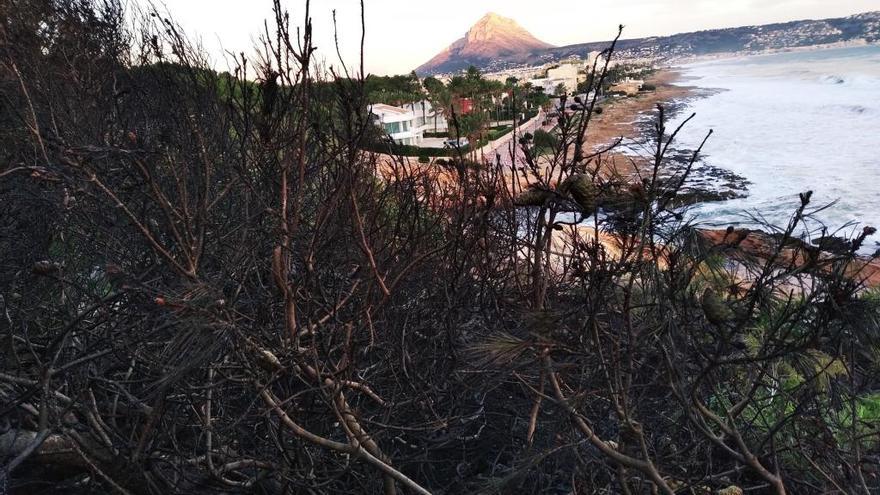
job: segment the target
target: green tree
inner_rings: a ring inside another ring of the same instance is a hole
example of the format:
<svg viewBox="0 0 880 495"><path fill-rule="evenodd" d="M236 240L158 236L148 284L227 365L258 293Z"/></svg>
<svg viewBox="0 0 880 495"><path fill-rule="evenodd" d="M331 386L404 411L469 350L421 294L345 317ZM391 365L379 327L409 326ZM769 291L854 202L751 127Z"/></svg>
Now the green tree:
<svg viewBox="0 0 880 495"><path fill-rule="evenodd" d="M441 81L431 76L424 78L422 83L427 93L427 97L431 104L434 110L434 132L438 131L437 121L439 116L442 115L448 118L451 114L453 99L451 92Z"/></svg>
<svg viewBox="0 0 880 495"><path fill-rule="evenodd" d="M555 96L559 96L566 95L567 93L567 89L563 83L559 83L554 89L554 94Z"/></svg>
<svg viewBox="0 0 880 495"><path fill-rule="evenodd" d="M550 100L549 96L544 93L544 89L541 87L532 87L527 94L527 101L529 108L538 108L546 106Z"/></svg>
<svg viewBox="0 0 880 495"><path fill-rule="evenodd" d="M414 72L407 75L382 76L370 75L366 78L365 85L365 92L370 103L385 103L393 105L399 105L416 101L422 99L423 95L422 87L417 76Z"/></svg>
<svg viewBox="0 0 880 495"><path fill-rule="evenodd" d="M440 91L445 89L445 85L439 80L432 76L429 76L423 79L422 84L425 89L429 94L429 95Z"/></svg>
<svg viewBox="0 0 880 495"><path fill-rule="evenodd" d="M472 65L468 67L466 74L466 79L477 82L482 81L483 79L481 71L475 66Z"/></svg>
<svg viewBox="0 0 880 495"><path fill-rule="evenodd" d="M539 129L535 131L533 140L534 146L538 153L551 151L555 149L558 143L557 137L553 134L542 129Z"/></svg>

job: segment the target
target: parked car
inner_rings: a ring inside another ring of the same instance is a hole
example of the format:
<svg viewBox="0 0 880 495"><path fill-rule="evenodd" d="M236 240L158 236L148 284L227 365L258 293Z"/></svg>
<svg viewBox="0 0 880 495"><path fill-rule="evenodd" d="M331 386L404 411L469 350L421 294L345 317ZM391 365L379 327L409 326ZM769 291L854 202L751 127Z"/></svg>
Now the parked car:
<svg viewBox="0 0 880 495"><path fill-rule="evenodd" d="M457 139L448 139L444 141L444 147L465 147L470 143L467 137L462 137Z"/></svg>

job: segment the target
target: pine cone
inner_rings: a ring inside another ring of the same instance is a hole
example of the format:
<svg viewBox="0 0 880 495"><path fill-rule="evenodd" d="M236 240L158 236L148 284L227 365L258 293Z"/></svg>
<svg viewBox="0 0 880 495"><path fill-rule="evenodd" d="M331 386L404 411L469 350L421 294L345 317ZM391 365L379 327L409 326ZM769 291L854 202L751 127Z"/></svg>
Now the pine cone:
<svg viewBox="0 0 880 495"><path fill-rule="evenodd" d="M584 213L589 214L595 211L597 204L597 193L591 179L587 174L579 173L571 175L565 179L560 186L560 192L564 194L569 194L581 208Z"/></svg>
<svg viewBox="0 0 880 495"><path fill-rule="evenodd" d="M514 200L514 205L519 206L542 206L551 198L552 194L548 191L537 189L528 189L517 196Z"/></svg>
<svg viewBox="0 0 880 495"><path fill-rule="evenodd" d="M743 495L743 491L739 486L732 485L725 488L721 489L716 492L716 495Z"/></svg>
<svg viewBox="0 0 880 495"><path fill-rule="evenodd" d="M706 288L703 293L701 299L701 306L705 314L708 321L714 325L719 326L725 325L735 318L733 311L727 303L716 291L711 288Z"/></svg>
<svg viewBox="0 0 880 495"><path fill-rule="evenodd" d="M46 276L53 274L59 271L61 267L59 263L43 260L45 261L41 261L35 262L32 268L32 272L37 275Z"/></svg>

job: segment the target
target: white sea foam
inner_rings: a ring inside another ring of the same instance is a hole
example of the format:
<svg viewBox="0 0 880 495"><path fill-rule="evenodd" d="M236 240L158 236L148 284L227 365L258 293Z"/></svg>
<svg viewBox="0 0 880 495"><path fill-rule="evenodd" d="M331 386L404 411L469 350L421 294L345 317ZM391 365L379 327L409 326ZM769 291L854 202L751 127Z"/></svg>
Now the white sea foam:
<svg viewBox="0 0 880 495"><path fill-rule="evenodd" d="M681 84L723 89L705 98L693 100L679 118L696 111L697 116L681 134L680 143L694 148L710 128L716 131L704 149L706 163L733 171L750 181L748 197L719 203L706 203L692 210L703 225L751 224L743 213L757 212L776 224L785 224L798 203L798 193L813 189L813 206L836 201L836 205L818 214L818 218L831 229L853 222L862 225L880 226L880 45L809 52L788 53L692 64L683 68L689 80Z"/></svg>

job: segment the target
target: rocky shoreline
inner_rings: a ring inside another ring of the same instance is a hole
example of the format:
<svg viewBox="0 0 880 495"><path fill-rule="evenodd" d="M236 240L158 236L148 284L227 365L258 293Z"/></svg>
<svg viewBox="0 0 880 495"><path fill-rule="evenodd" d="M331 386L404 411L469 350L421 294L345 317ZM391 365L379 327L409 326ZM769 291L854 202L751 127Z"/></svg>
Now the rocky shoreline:
<svg viewBox="0 0 880 495"><path fill-rule="evenodd" d="M715 166L707 161L708 156L703 152L698 156L686 181L678 197L678 206L686 206L706 202L722 201L746 197L750 183L748 179L729 170ZM674 141L667 153L667 161L660 173L660 178L680 177L685 171L693 156L694 150L678 147ZM634 123L638 136L636 144L630 148L643 149L652 145L656 138L654 127L659 111L655 108L640 113ZM688 93L684 98L671 99L663 103L667 123L686 111L692 99L710 96L716 91L690 87ZM675 129L668 129L667 133L671 132Z"/></svg>
<svg viewBox="0 0 880 495"><path fill-rule="evenodd" d="M773 234L758 230L726 229L697 229L700 236L712 246L733 248L732 252L728 254L733 261L743 262L747 258L758 259L764 262L772 260L780 267L796 268L811 276L824 276L836 271L835 262L847 261L841 274L857 283L862 289L870 289L880 287L880 257L853 256L850 239L837 239L841 246L834 246L821 242L808 243L800 239L794 238L783 239L779 233ZM872 235L873 228L867 227L872 231L865 232L867 237Z"/></svg>
<svg viewBox="0 0 880 495"><path fill-rule="evenodd" d="M717 94L718 90L676 84L686 80L675 70L663 69L647 81L658 88L654 92L613 102L606 106L613 111L608 113L618 122L616 128L624 139L620 147L610 152L608 160L617 173L621 172L620 164L629 165L624 174L636 179L650 169L653 162L653 147L656 140L655 124L659 113L656 105L662 105L668 123L688 110L692 101ZM748 196L751 183L748 179L729 170L711 165L709 155L702 153L695 161L690 174L677 196L674 206L683 207L709 202L724 201ZM746 255L766 259L770 257L778 240L771 234L758 230L743 230L744 235L736 248ZM846 275L867 288L880 287L880 259L876 257L859 256L848 266ZM827 263L835 256L833 247L824 238L798 249L783 249L785 262L798 266L804 264L804 253L814 252ZM661 179L680 177L690 162L694 150L676 147L674 142L667 153L665 165L659 174ZM711 244L720 245L726 242L729 232L723 229L698 229L700 235ZM608 122L600 122L598 135L603 135L613 126ZM598 149L601 145L592 140L593 149ZM608 146L613 140L607 139L602 145ZM673 132L675 128L668 128L667 133Z"/></svg>
<svg viewBox="0 0 880 495"><path fill-rule="evenodd" d="M667 123L685 111L692 100L711 96L716 90L680 85L685 79L680 73L672 69L660 69L645 82L656 86L655 90L627 98L611 100L605 104L603 114L595 117L588 131L587 144L595 150L609 145L619 138L623 138L621 144L607 154L603 161L603 167L610 172L636 179L650 169L653 162L653 147L656 139L654 126L659 112L657 106L662 104ZM697 158L677 200L676 206L687 206L706 202L723 201L747 196L750 183L747 179L726 169L711 165L704 153ZM666 164L661 171L661 179L680 175L686 169L694 150L677 147L674 142L668 151Z"/></svg>

